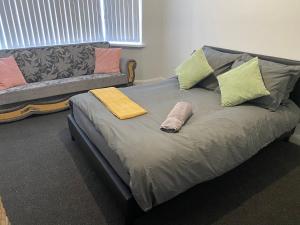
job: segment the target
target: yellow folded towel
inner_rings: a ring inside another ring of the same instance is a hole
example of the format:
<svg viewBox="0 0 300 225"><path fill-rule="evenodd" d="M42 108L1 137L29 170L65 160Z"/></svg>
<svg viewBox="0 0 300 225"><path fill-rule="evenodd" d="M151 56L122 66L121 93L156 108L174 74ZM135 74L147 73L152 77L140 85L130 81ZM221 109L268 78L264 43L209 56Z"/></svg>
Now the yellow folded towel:
<svg viewBox="0 0 300 225"><path fill-rule="evenodd" d="M118 89L113 87L109 87L111 88L106 88L90 90L90 92L104 104L116 117L122 120L128 119L142 115L146 114L148 112L130 99Z"/></svg>

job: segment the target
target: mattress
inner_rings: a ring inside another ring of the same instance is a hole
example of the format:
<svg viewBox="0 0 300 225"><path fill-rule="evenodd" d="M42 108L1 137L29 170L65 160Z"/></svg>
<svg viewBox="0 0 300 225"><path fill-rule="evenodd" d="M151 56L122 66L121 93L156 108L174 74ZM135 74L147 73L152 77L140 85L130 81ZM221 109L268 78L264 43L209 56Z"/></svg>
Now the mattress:
<svg viewBox="0 0 300 225"><path fill-rule="evenodd" d="M100 138L108 147L104 151L99 143L98 147L106 158L114 158L109 160L119 175L129 186L135 199L141 208L146 211L157 205L169 200L177 195L198 184L221 175L234 168L253 156L261 149L285 133L292 130L299 121L300 113L299 108L291 101L274 112L249 104L245 104L234 107L222 107L220 103L220 94L199 88L195 88L188 90L179 90L178 79L172 78L156 84L130 87L120 89L128 96L148 111L146 115L127 120L119 120L113 115L90 93L81 94L70 98L75 108L81 109L74 112L76 121L80 121L78 114L83 114L97 133L84 126L81 120L81 125L90 138L95 143ZM193 115L179 133L173 134L162 132L159 127L169 112L178 101L190 101L193 106Z"/></svg>

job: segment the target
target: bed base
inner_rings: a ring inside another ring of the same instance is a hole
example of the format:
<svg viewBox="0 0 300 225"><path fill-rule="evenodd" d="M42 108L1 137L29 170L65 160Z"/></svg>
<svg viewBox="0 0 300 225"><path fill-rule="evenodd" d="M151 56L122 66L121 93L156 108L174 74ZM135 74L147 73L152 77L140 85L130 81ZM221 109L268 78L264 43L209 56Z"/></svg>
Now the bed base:
<svg viewBox="0 0 300 225"><path fill-rule="evenodd" d="M144 213L137 204L129 188L121 179L109 163L104 157L94 144L91 142L87 136L76 123L72 115L68 115L68 121L70 133L73 141L75 141L91 163L93 167L101 178L101 179L105 184L111 191L124 215L125 219L125 225L129 225L140 215Z"/></svg>

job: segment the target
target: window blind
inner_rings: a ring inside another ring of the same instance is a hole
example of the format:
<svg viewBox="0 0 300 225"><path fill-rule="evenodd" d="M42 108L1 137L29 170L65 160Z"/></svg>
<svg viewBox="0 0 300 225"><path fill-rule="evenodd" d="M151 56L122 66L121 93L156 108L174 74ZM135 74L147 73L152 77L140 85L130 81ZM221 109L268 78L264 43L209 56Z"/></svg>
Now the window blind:
<svg viewBox="0 0 300 225"><path fill-rule="evenodd" d="M116 42L140 42L140 37L141 33L140 28L140 9L141 5L140 1L136 0L104 0L105 6L105 12L104 10L105 18L105 23L107 39Z"/></svg>
<svg viewBox="0 0 300 225"><path fill-rule="evenodd" d="M141 0L0 0L0 48L5 49L55 45L103 41L132 43L141 42L141 31L140 27L141 23Z"/></svg>

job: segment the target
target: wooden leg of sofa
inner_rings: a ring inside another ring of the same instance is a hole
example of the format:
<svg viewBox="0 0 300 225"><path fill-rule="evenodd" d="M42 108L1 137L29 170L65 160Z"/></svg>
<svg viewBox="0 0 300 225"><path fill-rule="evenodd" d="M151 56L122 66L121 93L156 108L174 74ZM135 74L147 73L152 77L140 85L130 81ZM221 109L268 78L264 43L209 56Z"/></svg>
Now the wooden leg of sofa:
<svg viewBox="0 0 300 225"><path fill-rule="evenodd" d="M0 114L0 123L4 123L11 122L23 119L30 116L34 114L44 114L56 112L65 110L69 108L69 100L65 100L60 102L47 104L30 104L18 109Z"/></svg>
<svg viewBox="0 0 300 225"><path fill-rule="evenodd" d="M134 83L135 77L135 71L137 64L135 60L129 60L127 64L128 74L128 79L129 85L132 85Z"/></svg>
<svg viewBox="0 0 300 225"><path fill-rule="evenodd" d="M1 201L1 197L0 200L0 225L10 225L10 223L6 214L6 212L3 205Z"/></svg>

